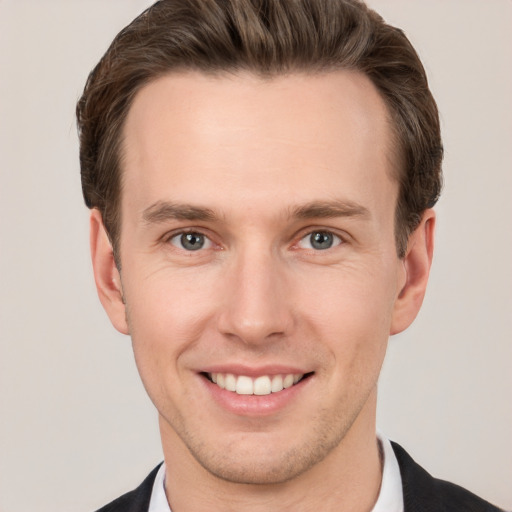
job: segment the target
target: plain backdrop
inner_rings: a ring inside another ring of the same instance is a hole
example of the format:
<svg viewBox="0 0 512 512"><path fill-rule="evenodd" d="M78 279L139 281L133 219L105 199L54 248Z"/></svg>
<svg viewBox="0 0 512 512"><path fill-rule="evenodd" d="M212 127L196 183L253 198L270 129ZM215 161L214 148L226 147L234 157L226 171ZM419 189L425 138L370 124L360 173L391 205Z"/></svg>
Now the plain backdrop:
<svg viewBox="0 0 512 512"><path fill-rule="evenodd" d="M88 213L81 198L74 107L88 74L119 30L150 3L146 0L0 0L0 512L82 512L93 510L136 485L162 457L155 412L140 383L132 357L130 340L114 331L96 298L88 252ZM439 204L436 254L428 293L417 321L407 332L392 339L381 378L378 415L380 429L399 442L431 473L462 485L505 508L512 509L512 29L512 2L508 0L374 0L370 2L388 21L403 28L423 58L441 113L446 154L444 194Z"/></svg>

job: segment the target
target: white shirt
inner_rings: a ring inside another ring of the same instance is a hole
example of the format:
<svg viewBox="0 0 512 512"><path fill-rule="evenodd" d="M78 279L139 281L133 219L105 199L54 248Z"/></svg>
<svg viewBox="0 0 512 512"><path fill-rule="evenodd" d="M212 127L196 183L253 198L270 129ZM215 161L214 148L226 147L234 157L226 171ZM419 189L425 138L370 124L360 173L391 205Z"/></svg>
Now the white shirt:
<svg viewBox="0 0 512 512"><path fill-rule="evenodd" d="M403 501L402 482L398 463L390 442L384 435L378 432L377 437L382 448L383 460L383 471L381 485L377 502L371 512L403 512L404 508ZM172 512L168 503L165 492L165 464L162 464L157 473L154 483L148 512Z"/></svg>

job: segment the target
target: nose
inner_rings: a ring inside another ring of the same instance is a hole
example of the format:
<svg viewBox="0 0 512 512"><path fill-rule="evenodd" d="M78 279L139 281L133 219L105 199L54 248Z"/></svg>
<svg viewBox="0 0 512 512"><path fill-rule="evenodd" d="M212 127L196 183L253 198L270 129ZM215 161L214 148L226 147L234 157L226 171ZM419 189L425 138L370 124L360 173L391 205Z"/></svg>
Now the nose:
<svg viewBox="0 0 512 512"><path fill-rule="evenodd" d="M247 250L230 263L230 268L224 274L222 283L223 287L220 313L218 319L218 329L224 335L238 340L247 345L260 345L276 338L287 336L293 326L292 301L287 284L285 265L278 257L270 253L260 254Z"/></svg>

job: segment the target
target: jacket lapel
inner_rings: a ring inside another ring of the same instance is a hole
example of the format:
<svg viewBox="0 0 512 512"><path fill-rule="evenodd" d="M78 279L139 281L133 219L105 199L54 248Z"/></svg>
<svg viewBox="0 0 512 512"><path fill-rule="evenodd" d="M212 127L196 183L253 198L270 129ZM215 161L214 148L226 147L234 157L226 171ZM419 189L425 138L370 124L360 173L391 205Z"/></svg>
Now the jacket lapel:
<svg viewBox="0 0 512 512"><path fill-rule="evenodd" d="M97 512L148 512L154 481L159 468L161 464L159 464L136 489L125 494L114 501L98 510Z"/></svg>
<svg viewBox="0 0 512 512"><path fill-rule="evenodd" d="M414 461L400 445L391 442L393 448L399 464L402 481L404 504L404 512L500 512L500 509L463 488L452 483L434 478Z"/></svg>

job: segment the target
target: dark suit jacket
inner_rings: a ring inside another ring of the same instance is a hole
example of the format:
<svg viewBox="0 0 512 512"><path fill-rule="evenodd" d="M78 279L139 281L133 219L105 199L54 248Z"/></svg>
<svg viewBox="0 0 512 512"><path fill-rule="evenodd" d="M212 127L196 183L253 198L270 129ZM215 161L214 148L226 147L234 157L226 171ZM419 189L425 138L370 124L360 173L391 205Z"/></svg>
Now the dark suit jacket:
<svg viewBox="0 0 512 512"><path fill-rule="evenodd" d="M392 443L400 468L403 486L404 512L500 512L500 509L462 488L454 484L434 478L417 464L413 460L402 447L395 443ZM147 512L148 510L154 480L159 467L158 465L142 483L138 488L124 495L97 511L98 512Z"/></svg>

